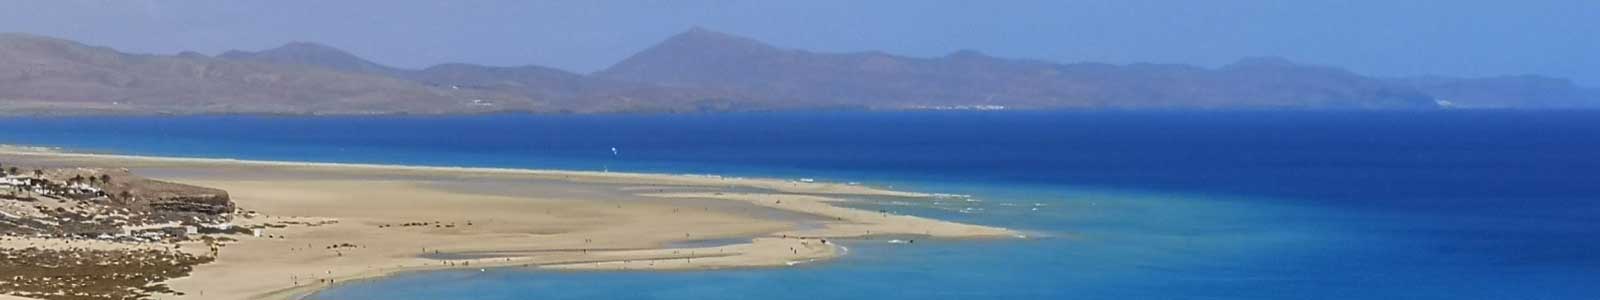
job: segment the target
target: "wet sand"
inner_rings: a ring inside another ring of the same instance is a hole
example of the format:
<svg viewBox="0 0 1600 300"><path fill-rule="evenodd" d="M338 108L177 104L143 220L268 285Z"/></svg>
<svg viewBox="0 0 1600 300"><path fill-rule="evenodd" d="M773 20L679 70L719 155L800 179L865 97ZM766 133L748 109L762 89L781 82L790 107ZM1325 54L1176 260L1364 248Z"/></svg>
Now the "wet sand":
<svg viewBox="0 0 1600 300"><path fill-rule="evenodd" d="M167 282L172 288L187 295L160 295L165 299L295 299L335 284L407 271L501 267L581 269L670 270L790 266L839 256L843 249L825 240L876 235L923 235L942 238L1007 238L1021 235L1010 230L854 209L832 205L859 196L929 199L935 195L844 184L710 176L479 168L428 167L175 158L67 153L30 148L0 147L0 161L30 165L126 167L143 176L227 190L239 207L259 213L254 217L236 216L235 225L271 225L261 237L234 235L239 240L220 249L214 262L197 267L190 276ZM740 239L747 241L696 245L690 241L729 241Z"/></svg>

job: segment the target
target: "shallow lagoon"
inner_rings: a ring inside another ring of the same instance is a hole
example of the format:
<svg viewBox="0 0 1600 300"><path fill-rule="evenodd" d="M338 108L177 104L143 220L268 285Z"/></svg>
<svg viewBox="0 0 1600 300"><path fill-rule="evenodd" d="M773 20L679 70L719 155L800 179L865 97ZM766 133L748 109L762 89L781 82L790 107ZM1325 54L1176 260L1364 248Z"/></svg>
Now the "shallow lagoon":
<svg viewBox="0 0 1600 300"><path fill-rule="evenodd" d="M1595 298L1600 290L1588 283L1600 277L1600 203L1600 155L1600 112L1219 112L811 113L699 115L523 116L305 118L283 117L74 118L0 119L0 143L42 145L120 153L288 160L700 173L853 181L919 191L973 195L979 201L897 202L863 198L854 206L1029 230L1034 239L998 241L918 241L914 244L890 244L882 240L848 241L852 253L838 260L792 268L693 272L548 272L519 269L431 272L349 284L315 295L313 299L487 299L644 298L648 299L870 297L891 299L1024 298L1044 299L1177 298L1407 298L1418 299Z"/></svg>

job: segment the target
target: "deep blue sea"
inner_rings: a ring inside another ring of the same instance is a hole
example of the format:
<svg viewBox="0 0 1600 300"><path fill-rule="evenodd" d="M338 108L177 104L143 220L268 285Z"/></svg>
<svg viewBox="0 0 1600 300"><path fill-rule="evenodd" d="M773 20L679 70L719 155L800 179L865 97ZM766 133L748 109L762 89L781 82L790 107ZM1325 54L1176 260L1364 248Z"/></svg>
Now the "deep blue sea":
<svg viewBox="0 0 1600 300"><path fill-rule="evenodd" d="M425 165L513 167L714 174L849 181L920 191L975 195L979 202L948 204L865 202L858 206L1026 230L1039 237L1025 240L977 241L920 241L909 245L870 240L849 242L850 254L838 260L793 268L681 272L556 272L521 269L425 272L345 285L313 296L322 300L501 299L1036 299L1600 299L1600 112L1458 111L1419 112L834 112L679 115L500 115L448 117L267 117L235 116L107 118L0 118L0 143L53 146L82 151L179 156Z"/></svg>

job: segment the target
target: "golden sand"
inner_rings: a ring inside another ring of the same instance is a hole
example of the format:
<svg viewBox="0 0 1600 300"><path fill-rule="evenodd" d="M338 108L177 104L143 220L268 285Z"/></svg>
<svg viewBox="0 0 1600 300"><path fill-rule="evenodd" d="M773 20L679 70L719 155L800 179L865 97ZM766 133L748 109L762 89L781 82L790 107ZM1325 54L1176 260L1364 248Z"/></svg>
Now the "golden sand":
<svg viewBox="0 0 1600 300"><path fill-rule="evenodd" d="M259 213L254 217L236 216L235 223L242 226L272 224L261 237L234 235L239 240L222 248L213 263L198 266L190 276L167 282L172 288L187 295L160 295L166 299L295 299L334 284L407 271L460 268L519 267L561 269L651 270L789 266L836 257L844 251L828 239L883 235L923 235L942 238L979 238L1020 236L1011 230L847 208L834 205L861 196L926 198L932 195L845 184L709 176L479 168L429 167L201 159L67 153L30 148L0 147L0 159L10 163L73 166L124 166L146 176L227 190L239 207ZM749 242L694 248L674 248L676 242L750 237ZM794 216L770 219L764 211L782 211Z"/></svg>

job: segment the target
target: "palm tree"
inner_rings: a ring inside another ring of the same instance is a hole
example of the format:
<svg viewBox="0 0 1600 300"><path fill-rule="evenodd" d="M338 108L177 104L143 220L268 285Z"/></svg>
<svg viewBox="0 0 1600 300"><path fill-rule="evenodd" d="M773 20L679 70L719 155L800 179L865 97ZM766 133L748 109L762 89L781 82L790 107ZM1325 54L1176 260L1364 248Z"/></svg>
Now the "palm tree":
<svg viewBox="0 0 1600 300"><path fill-rule="evenodd" d="M100 181L105 184L107 184L111 183L111 177L107 174L102 174L100 177Z"/></svg>

